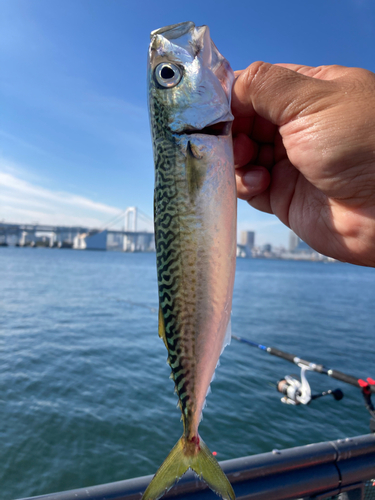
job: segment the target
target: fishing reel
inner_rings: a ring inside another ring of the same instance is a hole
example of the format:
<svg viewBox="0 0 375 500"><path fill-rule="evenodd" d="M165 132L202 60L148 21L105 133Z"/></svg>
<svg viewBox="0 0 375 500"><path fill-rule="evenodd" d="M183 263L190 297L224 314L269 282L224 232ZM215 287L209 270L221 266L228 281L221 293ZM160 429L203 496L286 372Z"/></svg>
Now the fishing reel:
<svg viewBox="0 0 375 500"><path fill-rule="evenodd" d="M301 364L297 364L301 369L301 375L299 380L297 376L291 375L287 375L277 383L277 391L284 395L281 399L281 401L286 404L297 405L301 404L308 405L313 400L328 395L332 395L334 399L338 401L342 399L344 396L343 392L339 389L325 391L321 393L312 395L311 388L306 377L306 372L314 368Z"/></svg>

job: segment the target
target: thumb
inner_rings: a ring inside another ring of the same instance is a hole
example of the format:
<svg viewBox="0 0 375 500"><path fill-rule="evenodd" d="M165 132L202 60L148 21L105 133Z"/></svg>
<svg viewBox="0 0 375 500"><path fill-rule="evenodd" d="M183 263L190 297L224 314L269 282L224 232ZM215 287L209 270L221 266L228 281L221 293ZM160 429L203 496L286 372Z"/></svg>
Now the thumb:
<svg viewBox="0 0 375 500"><path fill-rule="evenodd" d="M232 112L237 117L246 117L258 114L275 125L281 126L298 116L313 113L332 103L331 99L337 88L337 83L332 80L322 80L310 77L284 67L263 62L254 62L245 70L237 72L232 94Z"/></svg>

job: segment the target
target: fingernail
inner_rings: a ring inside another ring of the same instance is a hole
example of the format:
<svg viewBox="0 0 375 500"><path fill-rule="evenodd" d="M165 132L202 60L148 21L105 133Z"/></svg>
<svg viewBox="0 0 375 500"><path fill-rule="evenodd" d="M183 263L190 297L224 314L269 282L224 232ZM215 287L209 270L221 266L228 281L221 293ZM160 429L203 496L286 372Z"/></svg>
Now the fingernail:
<svg viewBox="0 0 375 500"><path fill-rule="evenodd" d="M263 171L254 169L245 173L243 177L243 183L246 187L251 188L258 188L258 187L262 181L263 177Z"/></svg>

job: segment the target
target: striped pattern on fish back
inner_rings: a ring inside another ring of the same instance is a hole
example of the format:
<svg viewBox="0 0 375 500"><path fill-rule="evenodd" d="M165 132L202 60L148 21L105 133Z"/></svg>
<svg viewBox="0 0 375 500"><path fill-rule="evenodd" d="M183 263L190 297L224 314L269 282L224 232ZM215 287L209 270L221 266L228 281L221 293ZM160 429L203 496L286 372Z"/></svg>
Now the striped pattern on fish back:
<svg viewBox="0 0 375 500"><path fill-rule="evenodd" d="M195 354L194 320L187 296L195 293L195 289L184 290L182 280L189 271L182 261L182 246L185 253L190 251L188 246L194 246L193 234L188 231L189 221L193 216L184 188L186 183L184 170L183 157L172 136L166 136L165 127L158 125L163 122L155 104L153 120L154 129L155 181L154 206L155 239L156 243L159 301L163 316L168 353L168 362L171 366L172 374L182 413L185 430L188 432L188 422L194 411L194 382Z"/></svg>

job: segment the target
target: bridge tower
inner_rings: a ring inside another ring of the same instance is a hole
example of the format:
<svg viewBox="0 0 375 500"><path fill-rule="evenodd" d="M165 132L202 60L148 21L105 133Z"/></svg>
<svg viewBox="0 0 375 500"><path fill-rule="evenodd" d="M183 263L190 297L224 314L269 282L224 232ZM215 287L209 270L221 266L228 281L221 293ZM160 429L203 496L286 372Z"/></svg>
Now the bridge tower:
<svg viewBox="0 0 375 500"><path fill-rule="evenodd" d="M137 230L137 207L129 207L125 210L124 217L124 231L131 231L136 232Z"/></svg>
<svg viewBox="0 0 375 500"><path fill-rule="evenodd" d="M124 217L124 231L131 232L137 232L137 207L129 207L125 210ZM123 250L133 252L137 249L137 235L124 235L123 242Z"/></svg>

